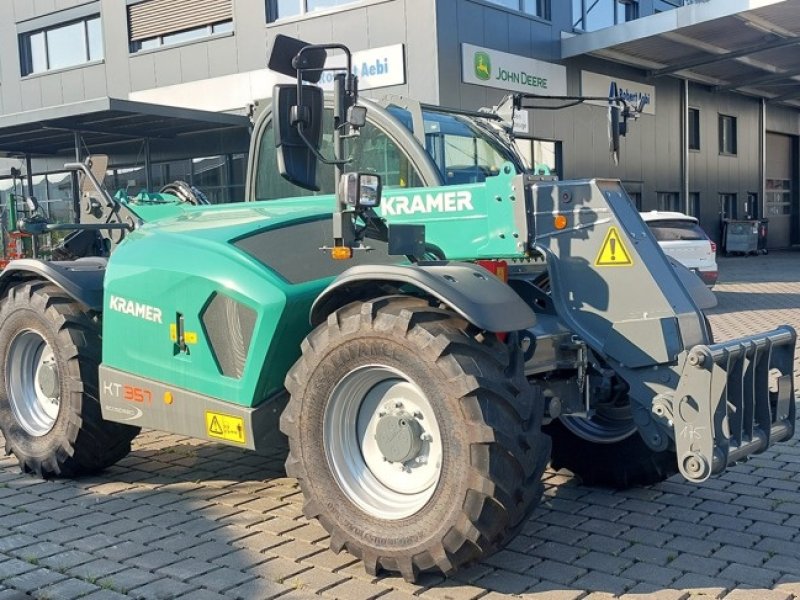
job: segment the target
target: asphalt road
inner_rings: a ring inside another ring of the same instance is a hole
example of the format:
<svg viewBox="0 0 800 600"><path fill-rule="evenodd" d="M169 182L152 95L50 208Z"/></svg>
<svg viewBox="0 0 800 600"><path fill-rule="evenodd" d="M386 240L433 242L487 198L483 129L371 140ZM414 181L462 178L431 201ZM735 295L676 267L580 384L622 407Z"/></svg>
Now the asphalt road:
<svg viewBox="0 0 800 600"><path fill-rule="evenodd" d="M99 476L77 480L42 481L20 474L14 457L0 458L0 600L25 597L108 600L128 598L251 599L340 598L350 600L452 599L547 598L562 600L609 597L671 599L694 597L771 600L800 598L800 442L785 442L701 485L686 484L677 477L655 486L619 492L583 487L566 472L547 471L545 498L516 539L502 552L449 580L430 575L414 586L394 577L370 578L350 555L330 553L324 529L302 517L298 484L283 473L283 451L264 457L181 436L147 432L135 440L132 454ZM721 280L716 289L720 304L709 316L718 341L789 323L800 329L800 254L783 253L760 257L720 259Z"/></svg>

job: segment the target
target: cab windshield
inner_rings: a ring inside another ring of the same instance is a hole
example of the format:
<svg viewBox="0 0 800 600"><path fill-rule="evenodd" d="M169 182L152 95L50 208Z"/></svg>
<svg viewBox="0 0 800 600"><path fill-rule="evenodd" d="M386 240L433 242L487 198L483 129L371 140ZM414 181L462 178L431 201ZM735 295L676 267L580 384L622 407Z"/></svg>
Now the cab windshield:
<svg viewBox="0 0 800 600"><path fill-rule="evenodd" d="M511 162L519 173L526 170L523 159L513 150L513 142L501 140L501 133L485 119L465 114L438 111L428 108L423 108L422 113L425 135L425 148L437 166L445 185L452 185L483 182L486 178L497 174L505 162ZM391 105L387 110L413 133L412 116L407 110Z"/></svg>

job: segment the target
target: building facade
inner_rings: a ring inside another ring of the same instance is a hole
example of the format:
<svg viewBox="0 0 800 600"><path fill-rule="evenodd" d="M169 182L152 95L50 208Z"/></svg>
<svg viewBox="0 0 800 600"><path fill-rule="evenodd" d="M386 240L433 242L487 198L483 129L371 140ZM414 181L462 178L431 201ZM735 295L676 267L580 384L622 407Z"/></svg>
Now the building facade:
<svg viewBox="0 0 800 600"><path fill-rule="evenodd" d="M425 102L472 110L497 105L510 90L551 95L607 96L612 83L633 102L644 98L644 113L628 130L617 165L608 151L608 103L600 101L560 110L531 110L516 125L520 148L534 167L554 172L563 178L611 177L621 179L640 210L677 210L696 215L712 238L719 239L722 218L769 218L771 247L785 247L800 242L799 155L800 117L800 63L793 50L800 41L800 0L792 0L414 0L93 0L10 0L0 5L0 152L10 157L0 169L0 201L21 184L9 176L11 166L26 171L25 153L30 156L33 192L60 220L67 220L76 190L62 163L87 154L106 153L110 158L106 186L115 189L155 188L179 178L199 186L216 202L243 198L248 133L211 123L174 136L159 136L159 128L140 114L141 129L126 129L123 138L102 137L115 123L108 112L100 127L87 117L54 127L53 114L102 98L128 100L139 106L170 106L210 113L250 114L257 100L267 98L280 78L266 69L268 50L278 32L313 42L344 42L355 52L355 64L366 96L403 95ZM74 148L34 146L3 134L24 121L28 139L60 128L74 135Z"/></svg>

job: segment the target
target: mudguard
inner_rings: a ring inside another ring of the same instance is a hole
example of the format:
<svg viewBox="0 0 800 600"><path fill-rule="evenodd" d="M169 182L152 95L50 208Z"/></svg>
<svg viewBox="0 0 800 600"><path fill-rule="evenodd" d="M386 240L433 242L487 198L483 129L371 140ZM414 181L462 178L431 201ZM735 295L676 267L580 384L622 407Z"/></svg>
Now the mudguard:
<svg viewBox="0 0 800 600"><path fill-rule="evenodd" d="M334 311L352 301L405 288L414 288L439 300L477 327L492 332L505 332L522 330L533 326L536 322L536 315L511 288L481 267L467 263L439 261L411 266L362 265L350 268L335 279L320 295L312 306L310 318L312 326L318 326Z"/></svg>
<svg viewBox="0 0 800 600"><path fill-rule="evenodd" d="M12 261L0 274L0 295L5 295L8 288L18 283L31 279L45 279L56 285L74 299L91 309L100 312L103 306L103 282L107 261L103 258L85 258L72 261L46 261L30 259L21 259Z"/></svg>

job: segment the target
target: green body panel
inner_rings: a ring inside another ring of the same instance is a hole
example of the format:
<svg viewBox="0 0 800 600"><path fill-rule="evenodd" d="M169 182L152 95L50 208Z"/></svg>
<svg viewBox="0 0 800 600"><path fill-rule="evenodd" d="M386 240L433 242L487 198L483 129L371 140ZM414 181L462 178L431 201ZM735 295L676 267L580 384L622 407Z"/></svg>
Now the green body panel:
<svg viewBox="0 0 800 600"><path fill-rule="evenodd" d="M233 244L239 239L312 220L327 228L335 200L331 195L255 203L192 207L181 203L131 202L127 205L147 223L130 234L118 247L108 264L104 286L103 363L110 367L243 406L254 406L283 388L284 375L300 354L300 343L310 330L308 319L311 303L332 280L332 276L294 284ZM383 215L389 223L425 223L427 240L441 249L449 259L503 258L520 257L512 203L525 201L512 199L513 168L507 172L480 184L420 189L386 189ZM223 375L202 322L202 313L215 294L222 294L256 311L255 327L241 378ZM177 325L178 312L183 316L186 334L196 334L196 343L188 343L188 353L180 352L172 338L171 325ZM325 254L317 255L314 245L313 260L331 261ZM279 251L291 253L297 249L288 246ZM341 272L351 264L341 261Z"/></svg>

